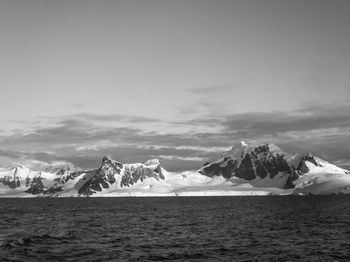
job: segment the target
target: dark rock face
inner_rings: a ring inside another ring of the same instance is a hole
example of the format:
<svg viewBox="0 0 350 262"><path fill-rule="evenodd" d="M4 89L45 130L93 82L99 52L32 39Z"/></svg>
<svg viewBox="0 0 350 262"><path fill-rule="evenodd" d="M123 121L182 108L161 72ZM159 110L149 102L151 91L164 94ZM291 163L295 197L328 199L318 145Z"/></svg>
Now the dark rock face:
<svg viewBox="0 0 350 262"><path fill-rule="evenodd" d="M6 186L7 186L12 189L13 189L17 188L21 186L20 181L18 175L18 169L16 168L14 173L13 175L13 179L9 179L11 178L7 176L7 177L0 178L0 183L2 183Z"/></svg>
<svg viewBox="0 0 350 262"><path fill-rule="evenodd" d="M29 193L35 195L37 195L45 192L46 189L44 185L40 176L38 177L34 177L31 182L30 185L29 189L28 189L24 192Z"/></svg>
<svg viewBox="0 0 350 262"><path fill-rule="evenodd" d="M26 177L26 187L29 187L29 185L31 181L32 180L28 177Z"/></svg>
<svg viewBox="0 0 350 262"><path fill-rule="evenodd" d="M238 161L233 159L229 157L225 157L222 164L216 163L210 164L208 161L199 172L210 177L218 176L221 175L226 178L231 178L233 173L237 170L238 165Z"/></svg>
<svg viewBox="0 0 350 262"><path fill-rule="evenodd" d="M262 179L266 177L268 174L268 172L266 168L261 161L258 161L257 165L256 166L256 174L262 178Z"/></svg>
<svg viewBox="0 0 350 262"><path fill-rule="evenodd" d="M263 145L257 147L251 152L253 163L256 168L256 175L261 178L265 178L268 174L270 178L274 177L280 172L289 174L293 173L286 159L284 153L280 152L271 152L269 146L270 145Z"/></svg>
<svg viewBox="0 0 350 262"><path fill-rule="evenodd" d="M150 178L152 177L158 180L160 179L164 180L165 179L161 169L161 166L159 165L154 168L145 166L132 166L126 165L124 171L124 173L121 179L120 186L123 187L132 185L140 180L142 183L146 178Z"/></svg>
<svg viewBox="0 0 350 262"><path fill-rule="evenodd" d="M320 165L311 154L301 157L297 168L294 168L291 164L289 159L292 157L275 146L270 147L270 145L266 144L264 145L260 145L253 148L246 149L242 149L242 152L238 158L234 158L231 156L226 154L226 156L219 160L213 163L207 163L198 171L202 174L211 177L221 175L227 179L235 177L247 180L253 180L259 177L262 179L266 177L274 178L276 175L281 174L287 177L284 188L294 188L293 181L297 179L301 175L306 174L309 170L306 164L307 161L319 167Z"/></svg>
<svg viewBox="0 0 350 262"><path fill-rule="evenodd" d="M15 185L15 181L13 180L11 180L7 177L3 177L5 178L1 178L0 181L2 183L6 186L7 186L12 189L16 188Z"/></svg>
<svg viewBox="0 0 350 262"><path fill-rule="evenodd" d="M296 186L293 184L293 180L294 181L299 177L296 172L293 172L293 173L289 175L287 180L284 186L282 187L285 189L292 189Z"/></svg>
<svg viewBox="0 0 350 262"><path fill-rule="evenodd" d="M14 188L20 187L20 182L17 177L17 181L14 177L14 179L10 179L9 177L2 177L4 178L0 178L0 183L2 183L6 186L7 186L12 189L16 189Z"/></svg>
<svg viewBox="0 0 350 262"><path fill-rule="evenodd" d="M108 188L108 184L106 179L105 178L104 174L100 172L100 169L96 170L94 170L87 173L82 179L84 181L86 181L83 185L79 190L78 193L84 195L90 195L96 192L97 191L102 191L102 188ZM90 179L87 178L90 176L92 175L92 178Z"/></svg>
<svg viewBox="0 0 350 262"><path fill-rule="evenodd" d="M54 180L61 184L65 184L67 182L71 180L73 180L77 177L86 172L82 171L77 171L75 172L74 172L68 175L60 177L61 178L56 178L56 180Z"/></svg>
<svg viewBox="0 0 350 262"><path fill-rule="evenodd" d="M102 161L102 166L98 169L86 172L86 175L82 179L84 184L79 190L78 193L84 195L90 195L98 191L102 191L103 188L108 189L110 184L114 184L116 181L114 174L120 174L124 165L105 156Z"/></svg>
<svg viewBox="0 0 350 262"><path fill-rule="evenodd" d="M256 178L255 171L253 167L252 160L251 156L248 154L247 153L241 162L241 163L235 172L235 176L239 178L242 178L248 180L252 180Z"/></svg>
<svg viewBox="0 0 350 262"><path fill-rule="evenodd" d="M317 162L311 153L306 154L308 155L302 157L298 166L297 171L300 175L302 175L308 172L309 172L309 168L307 167L306 162L307 161L315 165L315 166L319 166L322 167L322 165Z"/></svg>
<svg viewBox="0 0 350 262"><path fill-rule="evenodd" d="M199 170L199 174L200 173L209 177L211 177L218 176L222 174L222 168L219 163L212 163L214 164L207 163Z"/></svg>
<svg viewBox="0 0 350 262"><path fill-rule="evenodd" d="M120 163L116 161L114 161L107 157L104 157L102 163L99 173L101 173L104 178L105 176L105 180L111 184L112 184L116 181L114 177L115 174L120 174L123 167L123 164Z"/></svg>
<svg viewBox="0 0 350 262"><path fill-rule="evenodd" d="M322 165L315 160L314 156L310 153L307 154L307 155L303 157L303 161L308 161L315 165L316 166L322 167Z"/></svg>
<svg viewBox="0 0 350 262"><path fill-rule="evenodd" d="M59 192L63 191L62 185L55 185L51 187L44 192L42 192L46 195L54 195Z"/></svg>

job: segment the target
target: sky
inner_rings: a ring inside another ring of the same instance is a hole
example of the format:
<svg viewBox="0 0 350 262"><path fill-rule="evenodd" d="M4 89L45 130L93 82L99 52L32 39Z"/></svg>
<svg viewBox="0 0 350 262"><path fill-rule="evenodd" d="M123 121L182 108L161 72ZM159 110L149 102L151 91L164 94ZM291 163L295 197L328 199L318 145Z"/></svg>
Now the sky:
<svg viewBox="0 0 350 262"><path fill-rule="evenodd" d="M350 0L251 0L233 1L217 0L132 0L118 1L60 0L1 0L0 8L0 165L14 161L36 160L47 163L64 160L83 168L97 167L103 156L108 155L121 162L132 163L158 157L167 170L197 169L209 159L230 148L235 141L273 143L292 153L311 151L316 155L341 166L350 165Z"/></svg>

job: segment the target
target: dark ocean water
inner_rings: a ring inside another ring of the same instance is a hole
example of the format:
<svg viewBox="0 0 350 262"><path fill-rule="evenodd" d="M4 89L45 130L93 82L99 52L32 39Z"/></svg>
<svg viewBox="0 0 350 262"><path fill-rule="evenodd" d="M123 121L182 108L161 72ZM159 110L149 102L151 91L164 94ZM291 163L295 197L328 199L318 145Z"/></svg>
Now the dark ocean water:
<svg viewBox="0 0 350 262"><path fill-rule="evenodd" d="M92 198L40 199L0 199L0 261L185 261L350 261L350 195L344 196L282 196L260 197L210 197L136 198Z"/></svg>

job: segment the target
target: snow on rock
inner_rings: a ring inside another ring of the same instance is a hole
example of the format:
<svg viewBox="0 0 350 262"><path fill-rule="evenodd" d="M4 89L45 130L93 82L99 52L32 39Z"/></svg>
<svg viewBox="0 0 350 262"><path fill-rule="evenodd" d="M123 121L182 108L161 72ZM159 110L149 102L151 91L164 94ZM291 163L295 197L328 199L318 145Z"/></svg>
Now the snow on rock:
<svg viewBox="0 0 350 262"><path fill-rule="evenodd" d="M148 188L152 187L155 181L164 180L164 170L161 166L158 160L153 159L148 161L144 164L140 163L132 164L123 164L114 160L110 156L105 156L102 160L101 166L96 169L85 171L79 171L71 173L69 176L62 177L54 186L44 193L44 195L50 195L55 196L60 195L60 192L65 192L68 183L71 191L78 195L88 196L101 193L105 194L114 190L122 190L122 188L131 187L139 187ZM72 181L74 181L73 189L72 186Z"/></svg>
<svg viewBox="0 0 350 262"><path fill-rule="evenodd" d="M285 152L275 145L269 144L256 144L250 145L241 142L235 144L230 151L226 152L213 163L207 163L198 171L202 174L211 177L218 176L222 176L228 179L241 179L249 181L252 185L261 186L271 186L284 189L291 189L296 187L298 178L305 176L306 181L311 173L336 173L342 175L347 175L346 171L314 156L310 153L303 155L292 155Z"/></svg>
<svg viewBox="0 0 350 262"><path fill-rule="evenodd" d="M251 195L316 194L350 193L350 172L325 161L309 153L305 155L295 154L290 154L271 144L249 144L242 141L234 144L230 150L220 155L217 160L206 164L197 171L175 172L167 172L161 165L158 159L152 159L143 163L125 164L117 161L107 156L103 157L100 167L90 170L80 170L66 162L55 163L39 171L34 171L22 165L18 165L8 168L0 168L0 196L11 197L51 197L90 196L94 197L133 196L174 196Z"/></svg>
<svg viewBox="0 0 350 262"><path fill-rule="evenodd" d="M149 166L160 165L160 163L159 159L151 159L147 161L144 163L144 165Z"/></svg>
<svg viewBox="0 0 350 262"><path fill-rule="evenodd" d="M54 180L58 177L56 174L46 172L38 171L33 171L26 167L22 165L17 165L16 167L4 168L0 168L0 183L6 187L26 192L32 194L37 195L43 192L54 184ZM0 195L8 191L3 189L4 190L0 190Z"/></svg>

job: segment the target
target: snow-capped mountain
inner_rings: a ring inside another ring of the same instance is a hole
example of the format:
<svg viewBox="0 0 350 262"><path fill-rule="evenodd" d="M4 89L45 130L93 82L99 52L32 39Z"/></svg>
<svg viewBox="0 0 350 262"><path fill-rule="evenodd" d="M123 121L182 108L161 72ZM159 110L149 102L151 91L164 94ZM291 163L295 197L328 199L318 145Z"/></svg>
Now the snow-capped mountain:
<svg viewBox="0 0 350 262"><path fill-rule="evenodd" d="M164 180L163 169L158 160L150 160L143 164L123 164L106 156L103 158L101 166L97 169L86 171L78 171L63 175L56 182L52 187L47 190L42 192L44 196L50 196L67 195L67 194L89 196L100 192L107 191L116 190L131 186L135 184L143 184L147 180Z"/></svg>
<svg viewBox="0 0 350 262"><path fill-rule="evenodd" d="M60 174L41 171L34 171L22 165L18 165L14 167L4 168L0 168L0 194L7 195L15 195L20 193L37 194L41 193L46 189L51 187L56 179L60 177Z"/></svg>
<svg viewBox="0 0 350 262"><path fill-rule="evenodd" d="M92 170L80 170L72 165L63 162L47 166L40 171L34 171L22 165L8 168L0 168L0 196L11 197L31 197L35 196L44 197L89 196L165 196L218 195L256 195L279 194L309 194L350 193L350 172L327 162L309 153L305 155L290 154L271 144L247 144L243 142L238 142L233 145L232 149L222 154L214 162L208 162L197 171L177 172L167 172L156 158L143 163L125 164L117 161L107 156L103 158L100 166Z"/></svg>
<svg viewBox="0 0 350 262"><path fill-rule="evenodd" d="M301 193L306 192L305 183L310 184L317 184L317 181L325 180L325 177L330 178L326 180L344 180L344 188L340 183L339 193L342 189L347 190L348 182L350 178L350 172L329 163L309 153L305 155L296 154L292 155L282 150L274 144L255 144L249 145L242 141L234 144L231 150L223 153L217 160L211 163L206 163L198 172L202 174L211 177L222 176L231 181L240 181L244 180L255 186L271 186L283 189L299 189L297 191ZM313 193L311 191L306 193Z"/></svg>

